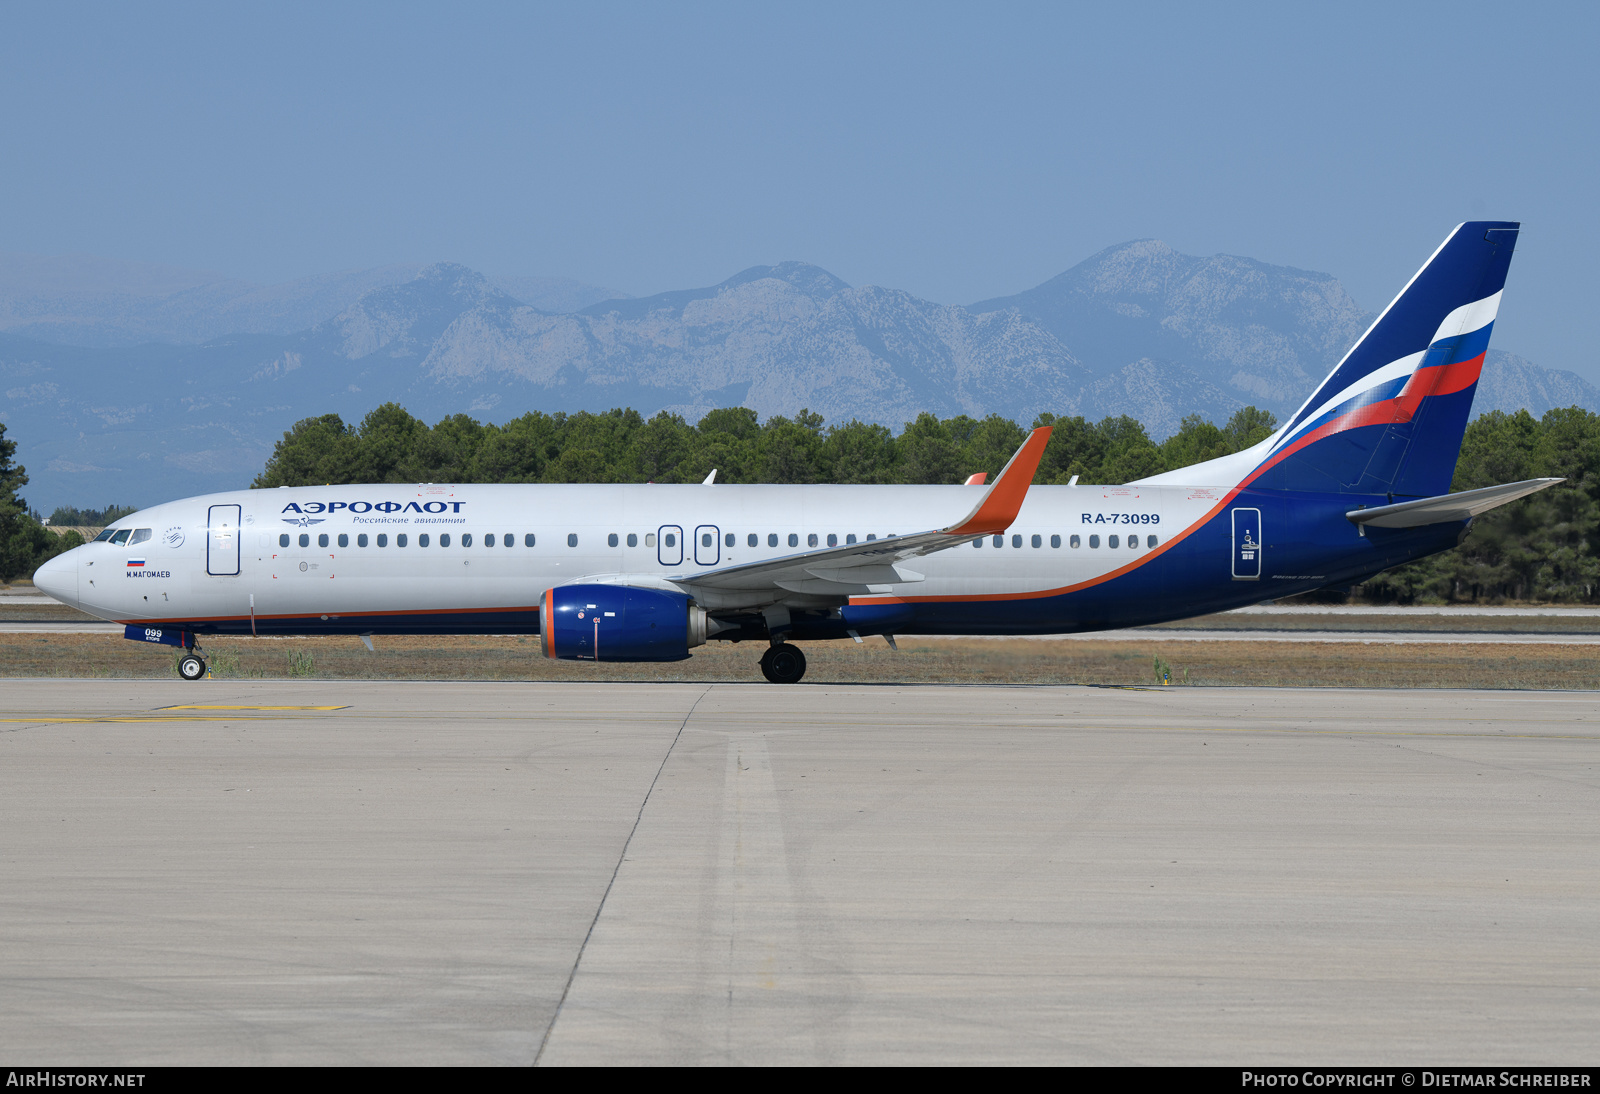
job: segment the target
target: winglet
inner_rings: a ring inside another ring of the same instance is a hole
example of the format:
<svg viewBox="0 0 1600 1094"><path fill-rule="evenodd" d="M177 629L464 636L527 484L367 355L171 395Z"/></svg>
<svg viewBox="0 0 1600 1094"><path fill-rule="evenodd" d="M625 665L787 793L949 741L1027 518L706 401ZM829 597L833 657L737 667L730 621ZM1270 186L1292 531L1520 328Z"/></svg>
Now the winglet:
<svg viewBox="0 0 1600 1094"><path fill-rule="evenodd" d="M969 476L962 485L974 486L973 485L981 486L985 484L987 476L987 472L978 472Z"/></svg>
<svg viewBox="0 0 1600 1094"><path fill-rule="evenodd" d="M944 530L945 534L968 536L1004 532L1017 517L1051 434L1052 426L1036 428L1001 471L993 485L988 487L975 509L962 521Z"/></svg>

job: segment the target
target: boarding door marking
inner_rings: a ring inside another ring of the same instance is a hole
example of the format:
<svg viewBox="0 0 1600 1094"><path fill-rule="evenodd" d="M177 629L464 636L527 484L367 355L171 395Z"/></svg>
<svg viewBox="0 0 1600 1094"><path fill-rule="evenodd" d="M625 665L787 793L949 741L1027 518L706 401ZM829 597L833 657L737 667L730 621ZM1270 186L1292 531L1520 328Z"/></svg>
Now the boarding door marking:
<svg viewBox="0 0 1600 1094"><path fill-rule="evenodd" d="M658 560L661 565L668 566L682 565L683 559L683 538L682 527L675 526L661 526L658 531Z"/></svg>
<svg viewBox="0 0 1600 1094"><path fill-rule="evenodd" d="M234 576L240 574L240 505L212 505L208 511L207 574L221 576Z"/></svg>
<svg viewBox="0 0 1600 1094"><path fill-rule="evenodd" d="M1236 508L1232 510L1233 540L1232 575L1234 580L1259 580L1262 570L1263 538L1261 528L1261 511L1256 508Z"/></svg>
<svg viewBox="0 0 1600 1094"><path fill-rule="evenodd" d="M720 532L718 526L702 525L695 528L694 549L695 564L702 566L714 566L720 561Z"/></svg>

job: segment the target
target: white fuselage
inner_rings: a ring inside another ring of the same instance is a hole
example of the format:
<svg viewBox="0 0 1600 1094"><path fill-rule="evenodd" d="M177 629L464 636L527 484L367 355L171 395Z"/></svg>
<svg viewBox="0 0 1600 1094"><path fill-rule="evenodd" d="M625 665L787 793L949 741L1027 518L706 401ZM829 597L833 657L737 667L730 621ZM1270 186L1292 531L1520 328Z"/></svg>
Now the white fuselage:
<svg viewBox="0 0 1600 1094"><path fill-rule="evenodd" d="M957 521L979 496L976 488L957 486L519 485L356 485L228 492L157 505L117 522L116 528L151 529L150 538L136 544L92 543L63 556L53 571L51 593L100 617L128 622L304 617L309 631L324 617L535 609L545 589L583 579L656 583L743 563L792 555L837 543L921 532ZM923 580L896 584L884 594L922 598L1027 593L1074 586L1119 569L1204 518L1227 494L1225 487L1034 487L998 547L991 537L914 560Z"/></svg>

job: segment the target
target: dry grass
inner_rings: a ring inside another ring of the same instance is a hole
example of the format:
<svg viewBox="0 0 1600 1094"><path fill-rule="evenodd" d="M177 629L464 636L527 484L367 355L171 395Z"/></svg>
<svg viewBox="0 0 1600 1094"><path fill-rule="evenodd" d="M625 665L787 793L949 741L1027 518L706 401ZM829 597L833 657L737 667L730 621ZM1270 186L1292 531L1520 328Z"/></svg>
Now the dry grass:
<svg viewBox="0 0 1600 1094"><path fill-rule="evenodd" d="M806 644L809 683L988 683L1146 685L1155 683L1154 660L1170 663L1173 682L1199 685L1600 689L1600 661L1593 648L1554 644L1372 645L1278 644L1270 642L1164 642L1154 633L1150 642L936 640L901 639L898 654L879 641ZM320 678L698 681L759 682L759 645L711 643L685 662L635 665L552 662L540 657L536 637L378 637L372 654L354 637L271 640L209 638L203 646L215 676L279 679L306 673ZM0 634L0 677L173 677L173 651L100 634Z"/></svg>

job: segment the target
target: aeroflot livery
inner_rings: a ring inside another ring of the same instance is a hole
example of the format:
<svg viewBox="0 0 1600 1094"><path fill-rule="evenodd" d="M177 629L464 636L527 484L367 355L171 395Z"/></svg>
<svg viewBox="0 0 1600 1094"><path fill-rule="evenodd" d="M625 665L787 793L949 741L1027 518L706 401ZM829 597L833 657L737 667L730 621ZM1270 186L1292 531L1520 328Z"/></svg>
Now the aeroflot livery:
<svg viewBox="0 0 1600 1094"><path fill-rule="evenodd" d="M762 672L772 682L798 682L806 668L797 641L921 634L1045 634L1139 625L1208 613L1365 578L1460 543L1476 515L1560 481L1544 479L1447 494L1519 227L1515 222L1472 222L1458 226L1302 407L1274 435L1246 451L1121 486L1030 486L1050 431L1036 429L990 487L959 486L587 485L355 485L234 491L159 505L119 520L93 541L45 563L35 585L64 603L125 625L127 638L182 646L181 675L196 679L206 672L196 641L202 635L535 634L550 659L673 662L711 639L763 641Z"/></svg>

